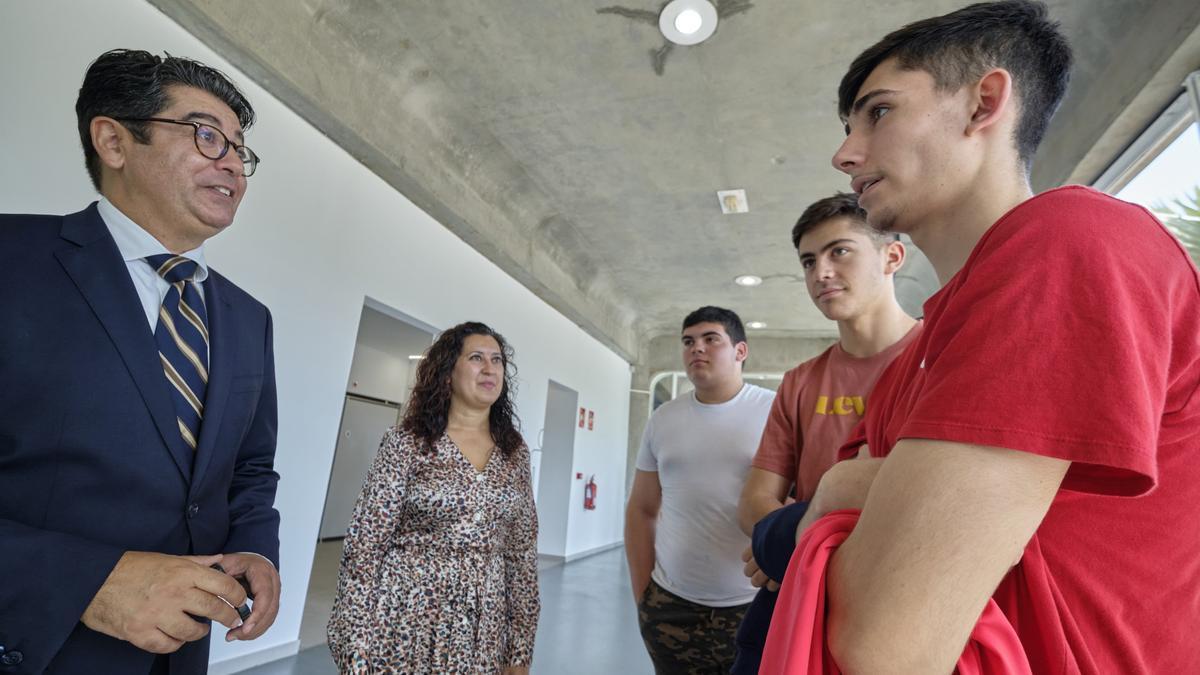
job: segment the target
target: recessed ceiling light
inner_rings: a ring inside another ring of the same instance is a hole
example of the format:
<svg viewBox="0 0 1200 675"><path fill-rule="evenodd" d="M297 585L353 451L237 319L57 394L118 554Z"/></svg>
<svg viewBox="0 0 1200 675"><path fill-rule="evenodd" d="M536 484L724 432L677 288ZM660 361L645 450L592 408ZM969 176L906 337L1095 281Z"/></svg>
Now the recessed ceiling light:
<svg viewBox="0 0 1200 675"><path fill-rule="evenodd" d="M659 29L670 42L684 46L699 44L710 37L716 30L718 18L717 12L712 3L707 0L672 0L662 10L659 17Z"/></svg>
<svg viewBox="0 0 1200 675"><path fill-rule="evenodd" d="M763 282L762 278L754 275L740 275L733 280L738 285L746 287L751 287L759 285Z"/></svg>
<svg viewBox="0 0 1200 675"><path fill-rule="evenodd" d="M422 355L409 355L408 358L410 360L421 360L425 357Z"/></svg>
<svg viewBox="0 0 1200 675"><path fill-rule="evenodd" d="M752 329L761 329L766 328L767 324L765 322L757 321L750 321L746 323L746 327Z"/></svg>

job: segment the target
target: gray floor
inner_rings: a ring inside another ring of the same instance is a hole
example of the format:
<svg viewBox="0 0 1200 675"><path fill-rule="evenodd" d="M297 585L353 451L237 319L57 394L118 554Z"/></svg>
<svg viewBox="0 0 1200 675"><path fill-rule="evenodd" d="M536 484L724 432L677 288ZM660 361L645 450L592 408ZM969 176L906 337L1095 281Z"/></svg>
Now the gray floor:
<svg viewBox="0 0 1200 675"><path fill-rule="evenodd" d="M653 671L639 635L623 549L618 548L566 564L540 563L539 580L542 608L536 641L532 675L602 675L612 673L624 675L651 675ZM302 649L298 655L245 671L246 675L332 675L336 673L326 647L321 641L324 621L319 617L328 615L328 606L332 601L332 588L325 588L328 568L332 568L336 583L336 557L340 552L340 542L319 544L314 579L301 631Z"/></svg>

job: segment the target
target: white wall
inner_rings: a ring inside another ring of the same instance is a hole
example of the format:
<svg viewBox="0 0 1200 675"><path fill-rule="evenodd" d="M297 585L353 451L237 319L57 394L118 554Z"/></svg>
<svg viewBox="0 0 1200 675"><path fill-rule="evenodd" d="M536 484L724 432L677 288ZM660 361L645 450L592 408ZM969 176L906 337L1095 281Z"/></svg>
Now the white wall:
<svg viewBox="0 0 1200 675"><path fill-rule="evenodd" d="M134 0L0 2L0 180L0 212L63 213L80 209L95 197L85 175L72 108L85 67L100 53L114 47L133 47L194 57L224 70L243 88L260 115L246 139L264 159L232 228L208 243L211 264L269 306L274 313L280 413L277 467L282 477L276 504L282 513L281 550L284 589L280 616L271 631L253 644L213 642L213 661L252 662L256 652L277 654L295 647L326 486L361 308L366 295L440 329L470 318L491 323L513 343L521 373L517 406L531 443L542 423L548 377L580 391L580 405L597 410L597 431L577 434L576 471L595 474L601 488L597 511L582 512L582 481L573 483L568 555L618 541L621 535L621 500L618 496L624 470L630 375L628 364L479 255L231 66L148 4Z"/></svg>

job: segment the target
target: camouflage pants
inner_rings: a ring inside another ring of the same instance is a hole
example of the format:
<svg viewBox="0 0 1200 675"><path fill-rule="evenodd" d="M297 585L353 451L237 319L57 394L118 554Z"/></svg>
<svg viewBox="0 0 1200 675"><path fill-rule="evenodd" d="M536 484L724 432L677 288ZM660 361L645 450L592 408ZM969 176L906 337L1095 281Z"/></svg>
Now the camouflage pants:
<svg viewBox="0 0 1200 675"><path fill-rule="evenodd" d="M651 580L647 590L638 604L638 613L640 630L657 675L725 675L729 673L736 654L735 634L748 605L715 608L694 603L670 593Z"/></svg>

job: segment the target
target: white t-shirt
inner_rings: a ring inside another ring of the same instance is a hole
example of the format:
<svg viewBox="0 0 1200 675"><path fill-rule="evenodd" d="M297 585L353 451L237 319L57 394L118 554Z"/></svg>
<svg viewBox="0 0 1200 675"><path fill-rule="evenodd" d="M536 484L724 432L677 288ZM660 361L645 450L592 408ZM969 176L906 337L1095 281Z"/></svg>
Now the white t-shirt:
<svg viewBox="0 0 1200 675"><path fill-rule="evenodd" d="M721 404L704 404L696 400L694 391L664 404L655 411L646 425L636 463L638 470L657 472L663 493L656 529L653 580L671 593L696 603L712 607L727 607L750 603L757 591L743 573L742 553L750 543L737 524L737 503L774 399L774 392L747 383L735 397Z"/></svg>

